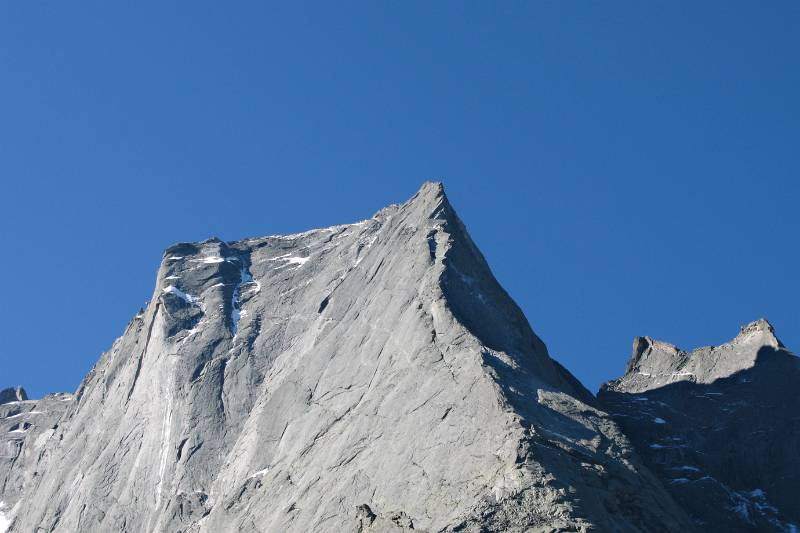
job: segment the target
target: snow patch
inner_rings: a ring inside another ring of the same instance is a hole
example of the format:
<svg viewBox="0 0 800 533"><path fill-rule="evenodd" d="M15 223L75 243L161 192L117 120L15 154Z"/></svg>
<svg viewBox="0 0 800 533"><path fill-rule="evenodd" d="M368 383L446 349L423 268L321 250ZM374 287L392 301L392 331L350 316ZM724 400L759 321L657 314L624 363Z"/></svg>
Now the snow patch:
<svg viewBox="0 0 800 533"><path fill-rule="evenodd" d="M262 476L269 472L270 468L268 467L261 470L255 472L249 476L248 475L248 479L251 479Z"/></svg>
<svg viewBox="0 0 800 533"><path fill-rule="evenodd" d="M7 507L4 501L0 501L0 533L6 533L11 525L21 502L17 502L17 504L9 511L7 511Z"/></svg>
<svg viewBox="0 0 800 533"><path fill-rule="evenodd" d="M242 266L240 272L240 279L233 292L231 304L232 309L231 316L231 331L235 338L238 332L238 325L241 318L247 315L247 312L241 308L242 304L241 300L242 290L242 286L248 284L253 283L253 279L251 274L248 269L247 265L242 262Z"/></svg>
<svg viewBox="0 0 800 533"><path fill-rule="evenodd" d="M13 517L7 515L2 511L0 511L0 533L6 533L11 524Z"/></svg>
<svg viewBox="0 0 800 533"><path fill-rule="evenodd" d="M199 299L195 297L184 292L172 285L169 285L161 291L164 293L169 293L173 294L186 302L190 304L195 304Z"/></svg>
<svg viewBox="0 0 800 533"><path fill-rule="evenodd" d="M38 411L32 410L33 411L29 411L20 413L18 413L4 418L8 420L32 414L43 414L43 412L42 411Z"/></svg>
<svg viewBox="0 0 800 533"><path fill-rule="evenodd" d="M291 265L303 265L310 260L310 257L304 257L296 256L289 254L285 254L283 255L268 259L268 261L278 261L284 263L276 268L276 269L285 267Z"/></svg>
<svg viewBox="0 0 800 533"><path fill-rule="evenodd" d="M286 259L284 260L291 264L295 264L302 265L309 261L310 257L303 257L293 256Z"/></svg>
<svg viewBox="0 0 800 533"><path fill-rule="evenodd" d="M221 257L223 256L206 256L199 259L192 259L191 262L197 262L205 264L216 264L224 262L237 262L241 260L237 257L233 256Z"/></svg>

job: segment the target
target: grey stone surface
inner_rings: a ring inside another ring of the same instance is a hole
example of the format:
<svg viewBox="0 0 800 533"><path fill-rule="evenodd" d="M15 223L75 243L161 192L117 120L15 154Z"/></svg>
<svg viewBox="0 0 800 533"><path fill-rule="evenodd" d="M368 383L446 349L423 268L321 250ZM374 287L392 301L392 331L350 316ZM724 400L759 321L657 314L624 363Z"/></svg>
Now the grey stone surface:
<svg viewBox="0 0 800 533"><path fill-rule="evenodd" d="M164 254L152 299L86 377L34 461L23 470L37 473L15 496L21 504L9 515L13 532L372 532L385 531L538 532L573 531L665 532L694 530L688 517L642 463L615 422L598 407L592 395L552 359L517 306L499 285L438 184L427 183L410 201L383 209L367 221L285 236L273 236L226 243L217 239L171 246Z"/></svg>
<svg viewBox="0 0 800 533"><path fill-rule="evenodd" d="M701 348L688 353L670 344L640 337L634 341L633 353L624 376L603 386L598 396L602 405L621 425L647 463L702 530L726 532L775 531L796 531L800 520L800 429L800 360L785 349L775 335L772 326L763 319L743 326L735 339L720 346Z"/></svg>
<svg viewBox="0 0 800 533"><path fill-rule="evenodd" d="M47 445L57 430L58 421L72 402L72 396L67 394L51 394L40 400L29 400L21 386L14 389L4 389L0 395L4 399L0 404L0 532L4 531L10 516L14 515L21 504L22 495L36 482L40 474L36 466L48 449Z"/></svg>

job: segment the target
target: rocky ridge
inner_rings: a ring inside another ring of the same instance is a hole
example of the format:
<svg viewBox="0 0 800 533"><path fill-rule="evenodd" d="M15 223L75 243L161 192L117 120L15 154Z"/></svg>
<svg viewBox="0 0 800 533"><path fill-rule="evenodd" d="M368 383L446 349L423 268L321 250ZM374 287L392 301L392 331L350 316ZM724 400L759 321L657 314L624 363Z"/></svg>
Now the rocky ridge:
<svg viewBox="0 0 800 533"><path fill-rule="evenodd" d="M225 242L218 239L174 245L165 251L151 299L85 378L74 396L58 395L33 403L14 395L10 408L0 404L0 445L14 440L17 456L0 467L6 481L0 494L0 526L15 532L167 532L402 531L523 532L578 531L661 532L709 530L675 491L639 433L631 432L647 466L616 421L627 423L619 408L633 394L675 384L712 385L741 365L736 351L716 350L713 364L646 338L639 340L628 373L598 401L550 355L512 299L501 288L438 183L427 183L406 203L385 208L366 221L293 234ZM763 329L756 329L749 344L768 344ZM29 424L20 435L13 433L14 416ZM773 518L789 525L778 511Z"/></svg>
<svg viewBox="0 0 800 533"><path fill-rule="evenodd" d="M35 484L40 474L35 466L47 451L46 445L58 428L58 421L72 400L72 396L68 394L51 394L40 400L30 400L22 387L0 390L0 532L5 531L10 524L10 519L20 507L23 494Z"/></svg>
<svg viewBox="0 0 800 533"><path fill-rule="evenodd" d="M657 474L674 497L688 512L697 526L704 530L739 532L796 531L800 518L800 460L800 402L796 393L800 388L800 360L788 351L775 335L773 327L763 318L744 326L733 340L720 346L700 348L688 353L670 344L643 337L634 340L633 351L625 376L603 386L598 395L600 403L624 429L651 470Z"/></svg>

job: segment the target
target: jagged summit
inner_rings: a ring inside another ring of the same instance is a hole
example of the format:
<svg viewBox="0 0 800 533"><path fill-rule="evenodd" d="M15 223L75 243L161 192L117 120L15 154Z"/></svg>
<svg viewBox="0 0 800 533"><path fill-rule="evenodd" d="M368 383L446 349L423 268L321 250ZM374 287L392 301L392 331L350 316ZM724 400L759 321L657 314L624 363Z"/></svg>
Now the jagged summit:
<svg viewBox="0 0 800 533"><path fill-rule="evenodd" d="M300 232L289 234L274 234L265 236L253 237L228 242L229 245L245 244L273 240L289 240L312 236L321 233L329 233L338 231L348 227L359 226L376 220L383 221L395 214L399 209L412 203L417 203L426 206L444 204L449 206L449 201L446 196L443 183L431 181L426 181L421 186L419 190L406 202L402 204L394 203L380 209L369 219L350 223L314 228ZM212 237L206 241L214 240L222 242L218 237ZM166 255L170 248L165 251Z"/></svg>
<svg viewBox="0 0 800 533"><path fill-rule="evenodd" d="M639 392L681 381L688 381L698 383L709 383L729 376L752 367L758 363L760 350L765 347L777 350L784 347L775 335L773 326L764 319L759 319L741 327L738 335L730 341L721 345L704 347L687 352L672 344L647 337L635 337L633 344L632 354L627 366L625 376L606 385L611 388L620 387L629 392Z"/></svg>
<svg viewBox="0 0 800 533"><path fill-rule="evenodd" d="M19 386L13 388L8 388L0 390L0 404L18 401L24 401L28 399L27 393L23 387Z"/></svg>
<svg viewBox="0 0 800 533"><path fill-rule="evenodd" d="M795 531L800 523L800 465L797 454L800 444L800 400L796 392L800 386L800 360L785 349L766 320L759 319L742 327L735 338L721 346L700 348L687 353L670 344L643 337L637 338L625 375L604 385L598 395L598 401L622 426L648 464L702 530L745 532L772 532Z"/></svg>
<svg viewBox="0 0 800 533"><path fill-rule="evenodd" d="M783 343L776 337L773 326L765 319L761 318L741 327L739 335L731 342L753 342L753 340L775 348L784 348Z"/></svg>
<svg viewBox="0 0 800 533"><path fill-rule="evenodd" d="M30 480L0 497L18 503L10 531L228 532L355 531L526 531L543 529L619 531L692 531L692 524L638 459L626 438L577 381L551 358L516 304L500 286L439 184L427 182L408 202L387 207L368 220L293 234L224 242L218 239L171 245L163 256L151 301L88 374L62 416L41 438Z"/></svg>

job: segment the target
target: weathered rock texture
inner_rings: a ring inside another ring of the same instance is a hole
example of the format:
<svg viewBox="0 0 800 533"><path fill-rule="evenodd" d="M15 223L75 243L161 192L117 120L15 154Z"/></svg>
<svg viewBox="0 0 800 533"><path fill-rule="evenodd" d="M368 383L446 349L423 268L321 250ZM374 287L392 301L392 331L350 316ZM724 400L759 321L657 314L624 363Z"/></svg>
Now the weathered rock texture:
<svg viewBox="0 0 800 533"><path fill-rule="evenodd" d="M40 400L29 400L24 390L19 387L0 390L0 532L5 531L11 518L19 508L23 494L36 483L41 472L37 471L37 465L47 452L46 445L58 429L58 421L73 398L69 394L52 394Z"/></svg>
<svg viewBox="0 0 800 533"><path fill-rule="evenodd" d="M640 462L626 437L573 377L551 358L517 306L498 284L438 185L427 183L408 203L388 207L364 222L295 234L226 243L216 239L172 246L165 252L153 298L84 380L56 427L42 434L41 449L25 471L37 473L14 495L21 503L11 516L13 532L223 532L532 531L692 531L692 523L652 474Z"/></svg>
<svg viewBox="0 0 800 533"><path fill-rule="evenodd" d="M774 531L796 531L800 522L800 360L785 349L766 320L759 320L743 327L735 339L720 346L703 348L687 353L670 344L640 337L634 341L633 354L624 377L604 385L598 396L601 403L622 426L650 468L657 473L674 497L687 511L701 530L727 532Z"/></svg>

